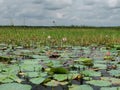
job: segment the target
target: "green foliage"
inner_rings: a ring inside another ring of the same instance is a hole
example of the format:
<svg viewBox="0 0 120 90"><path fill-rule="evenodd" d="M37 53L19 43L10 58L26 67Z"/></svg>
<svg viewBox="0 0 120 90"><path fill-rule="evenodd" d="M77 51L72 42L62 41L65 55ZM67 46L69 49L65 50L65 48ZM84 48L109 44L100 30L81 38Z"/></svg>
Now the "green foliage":
<svg viewBox="0 0 120 90"><path fill-rule="evenodd" d="M61 44L61 39L64 37L68 38L67 39L67 41L63 44L74 45L85 45L83 46L89 45L94 43L98 45L105 44L107 45L120 44L120 32L119 28L102 28L86 27L88 28L80 27L61 27L43 27L39 28L39 27L6 27L0 27L0 42L4 42L10 44L15 44L19 45L24 44L23 46L30 47L31 45L31 41L34 42L34 45L31 46L33 46L37 45L36 41L37 42L41 45L51 45L51 46L55 45L60 46ZM50 34L51 38L51 39L48 40L47 38Z"/></svg>
<svg viewBox="0 0 120 90"><path fill-rule="evenodd" d="M93 88L91 86L87 85L71 85L73 86L69 87L69 90L93 90Z"/></svg>
<svg viewBox="0 0 120 90"><path fill-rule="evenodd" d="M46 79L42 77L37 77L39 78L34 78L30 79L30 83L31 82L35 84L39 84L44 83L42 82Z"/></svg>
<svg viewBox="0 0 120 90"><path fill-rule="evenodd" d="M62 81L67 80L67 75L65 74L56 74L52 77L55 77L53 78L59 81Z"/></svg>
<svg viewBox="0 0 120 90"><path fill-rule="evenodd" d="M76 62L80 62L81 64L81 61L83 65L88 66L93 66L94 64L93 65L93 60L89 58L81 58L77 60L74 61Z"/></svg>
<svg viewBox="0 0 120 90"><path fill-rule="evenodd" d="M15 83L7 83L9 84L4 84L0 85L0 90L10 90L8 89L13 90L31 90L31 86L30 85L26 85Z"/></svg>
<svg viewBox="0 0 120 90"><path fill-rule="evenodd" d="M102 87L101 90L120 90L120 87Z"/></svg>
<svg viewBox="0 0 120 90"><path fill-rule="evenodd" d="M85 83L91 84L97 86L108 86L112 85L112 83L108 81L100 80L90 80L92 81L88 81Z"/></svg>
<svg viewBox="0 0 120 90"><path fill-rule="evenodd" d="M114 57L113 56L104 56L104 60L112 60L110 61L114 60Z"/></svg>
<svg viewBox="0 0 120 90"><path fill-rule="evenodd" d="M55 74L67 74L69 72L66 68L62 67L57 67L55 68L51 68L50 72L53 72Z"/></svg>
<svg viewBox="0 0 120 90"><path fill-rule="evenodd" d="M108 77L101 77L101 80L108 81L109 81L114 85L120 85L120 79L116 78Z"/></svg>
<svg viewBox="0 0 120 90"><path fill-rule="evenodd" d="M88 60L83 61L83 64L86 66L93 66L94 64L93 65L93 60L88 59Z"/></svg>
<svg viewBox="0 0 120 90"><path fill-rule="evenodd" d="M0 62L5 62L10 63L10 61L14 58L9 57L5 56L7 57L1 56L0 57Z"/></svg>
<svg viewBox="0 0 120 90"><path fill-rule="evenodd" d="M101 76L101 72L97 72L92 70L84 70L86 71L82 71L81 73L86 76Z"/></svg>
<svg viewBox="0 0 120 90"><path fill-rule="evenodd" d="M118 44L119 45L114 45L114 47L118 50L120 50L120 45Z"/></svg>

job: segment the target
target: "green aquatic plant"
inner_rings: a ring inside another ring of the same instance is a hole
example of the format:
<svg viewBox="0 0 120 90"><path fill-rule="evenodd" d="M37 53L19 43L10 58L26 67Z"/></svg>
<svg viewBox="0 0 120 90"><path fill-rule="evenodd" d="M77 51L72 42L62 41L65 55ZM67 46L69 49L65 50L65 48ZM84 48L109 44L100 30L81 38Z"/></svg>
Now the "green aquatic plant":
<svg viewBox="0 0 120 90"><path fill-rule="evenodd" d="M53 72L55 74L67 74L69 72L66 68L62 67L57 67L55 68L51 68L50 72Z"/></svg>
<svg viewBox="0 0 120 90"><path fill-rule="evenodd" d="M4 84L0 85L0 90L10 90L8 89L13 90L31 90L32 87L30 85L26 85L15 83L6 83L8 84Z"/></svg>
<svg viewBox="0 0 120 90"><path fill-rule="evenodd" d="M104 60L108 60L113 61L115 60L113 56L104 56Z"/></svg>
<svg viewBox="0 0 120 90"><path fill-rule="evenodd" d="M86 83L96 86L108 86L112 85L112 83L108 81L100 80L90 80L92 81L87 81Z"/></svg>
<svg viewBox="0 0 120 90"><path fill-rule="evenodd" d="M78 60L74 60L74 61L82 64L86 66L90 67L94 65L93 60L90 58L79 58Z"/></svg>

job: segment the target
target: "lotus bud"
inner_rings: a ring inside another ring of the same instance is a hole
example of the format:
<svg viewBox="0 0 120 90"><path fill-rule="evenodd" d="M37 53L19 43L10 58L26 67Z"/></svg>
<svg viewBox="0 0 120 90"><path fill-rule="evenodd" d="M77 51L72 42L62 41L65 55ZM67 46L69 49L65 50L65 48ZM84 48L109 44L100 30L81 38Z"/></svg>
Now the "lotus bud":
<svg viewBox="0 0 120 90"><path fill-rule="evenodd" d="M47 38L50 39L51 39L51 38L50 34Z"/></svg>
<svg viewBox="0 0 120 90"><path fill-rule="evenodd" d="M110 51L108 51L107 53L106 51L106 56L110 56Z"/></svg>

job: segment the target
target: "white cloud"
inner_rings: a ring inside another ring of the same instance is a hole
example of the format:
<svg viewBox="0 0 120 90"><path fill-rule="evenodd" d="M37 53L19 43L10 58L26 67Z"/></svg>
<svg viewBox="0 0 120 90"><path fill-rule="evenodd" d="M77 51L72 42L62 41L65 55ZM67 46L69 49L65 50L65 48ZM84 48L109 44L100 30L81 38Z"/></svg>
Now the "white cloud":
<svg viewBox="0 0 120 90"><path fill-rule="evenodd" d="M62 13L56 13L57 18L62 19L60 18L64 18L64 14Z"/></svg>
<svg viewBox="0 0 120 90"><path fill-rule="evenodd" d="M118 1L119 0L108 0L108 5L111 7L115 7L117 5Z"/></svg>

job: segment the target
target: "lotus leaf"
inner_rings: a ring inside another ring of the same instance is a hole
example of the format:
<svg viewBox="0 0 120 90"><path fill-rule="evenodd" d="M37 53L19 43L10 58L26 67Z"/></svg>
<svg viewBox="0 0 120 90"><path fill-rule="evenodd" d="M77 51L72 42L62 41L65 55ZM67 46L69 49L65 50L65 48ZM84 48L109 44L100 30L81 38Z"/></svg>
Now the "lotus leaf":
<svg viewBox="0 0 120 90"><path fill-rule="evenodd" d="M32 64L38 64L38 60L34 59L30 60L32 59L28 60L24 60L24 62L23 63L27 65L32 65L30 64L34 65Z"/></svg>
<svg viewBox="0 0 120 90"><path fill-rule="evenodd" d="M25 71L36 71L34 70L38 71L41 70L42 66L40 65L30 65L22 64L21 67L22 70Z"/></svg>
<svg viewBox="0 0 120 90"><path fill-rule="evenodd" d="M26 85L15 83L7 83L9 84L4 84L0 85L0 90L10 90L8 89L13 90L31 90L31 86L30 85Z"/></svg>
<svg viewBox="0 0 120 90"><path fill-rule="evenodd" d="M82 71L81 73L86 76L101 76L101 72L97 72L92 70L84 70L86 71Z"/></svg>
<svg viewBox="0 0 120 90"><path fill-rule="evenodd" d="M44 85L49 86L54 86L52 87L57 86L59 85L59 82L54 80L52 80Z"/></svg>
<svg viewBox="0 0 120 90"><path fill-rule="evenodd" d="M120 87L103 87L99 90L120 90Z"/></svg>
<svg viewBox="0 0 120 90"><path fill-rule="evenodd" d="M82 65L89 66L93 66L93 60L90 58L81 58L77 60L74 61L77 62L82 62L84 64Z"/></svg>
<svg viewBox="0 0 120 90"><path fill-rule="evenodd" d="M114 47L118 50L120 50L120 45L114 45Z"/></svg>
<svg viewBox="0 0 120 90"><path fill-rule="evenodd" d="M30 79L30 83L31 82L35 84L39 84L44 83L42 82L46 79L42 77L37 77L39 78L34 78Z"/></svg>
<svg viewBox="0 0 120 90"><path fill-rule="evenodd" d="M29 56L32 57L34 59L41 59L41 56L39 55L33 55Z"/></svg>
<svg viewBox="0 0 120 90"><path fill-rule="evenodd" d="M114 57L110 56L104 56L104 60L111 60L109 61L115 60Z"/></svg>
<svg viewBox="0 0 120 90"><path fill-rule="evenodd" d="M106 64L94 64L93 68L94 67L96 67L100 69L106 69L107 68Z"/></svg>
<svg viewBox="0 0 120 90"><path fill-rule="evenodd" d="M9 83L13 82L13 80L9 78L4 78L6 79L2 79L1 82L4 83Z"/></svg>
<svg viewBox="0 0 120 90"><path fill-rule="evenodd" d="M27 75L32 78L35 77L39 76L38 73L39 72L28 72Z"/></svg>
<svg viewBox="0 0 120 90"><path fill-rule="evenodd" d="M52 77L55 77L53 78L59 81L63 81L67 79L67 74L56 74Z"/></svg>
<svg viewBox="0 0 120 90"><path fill-rule="evenodd" d="M69 87L69 90L93 90L93 88L88 85L73 85Z"/></svg>
<svg viewBox="0 0 120 90"><path fill-rule="evenodd" d="M112 71L107 71L109 72L111 76L119 77L120 75L120 70L110 70Z"/></svg>
<svg viewBox="0 0 120 90"><path fill-rule="evenodd" d="M64 85L68 84L68 82L59 82L60 85Z"/></svg>
<svg viewBox="0 0 120 90"><path fill-rule="evenodd" d="M109 81L114 85L120 85L120 79L109 77L101 77L101 80L108 81Z"/></svg>
<svg viewBox="0 0 120 90"><path fill-rule="evenodd" d="M108 81L100 80L90 80L92 81L88 81L85 83L91 84L95 86L110 86L112 83Z"/></svg>
<svg viewBox="0 0 120 90"><path fill-rule="evenodd" d="M53 72L55 74L67 74L68 72L69 71L65 68L61 67L57 67L55 68L51 68L50 72Z"/></svg>

